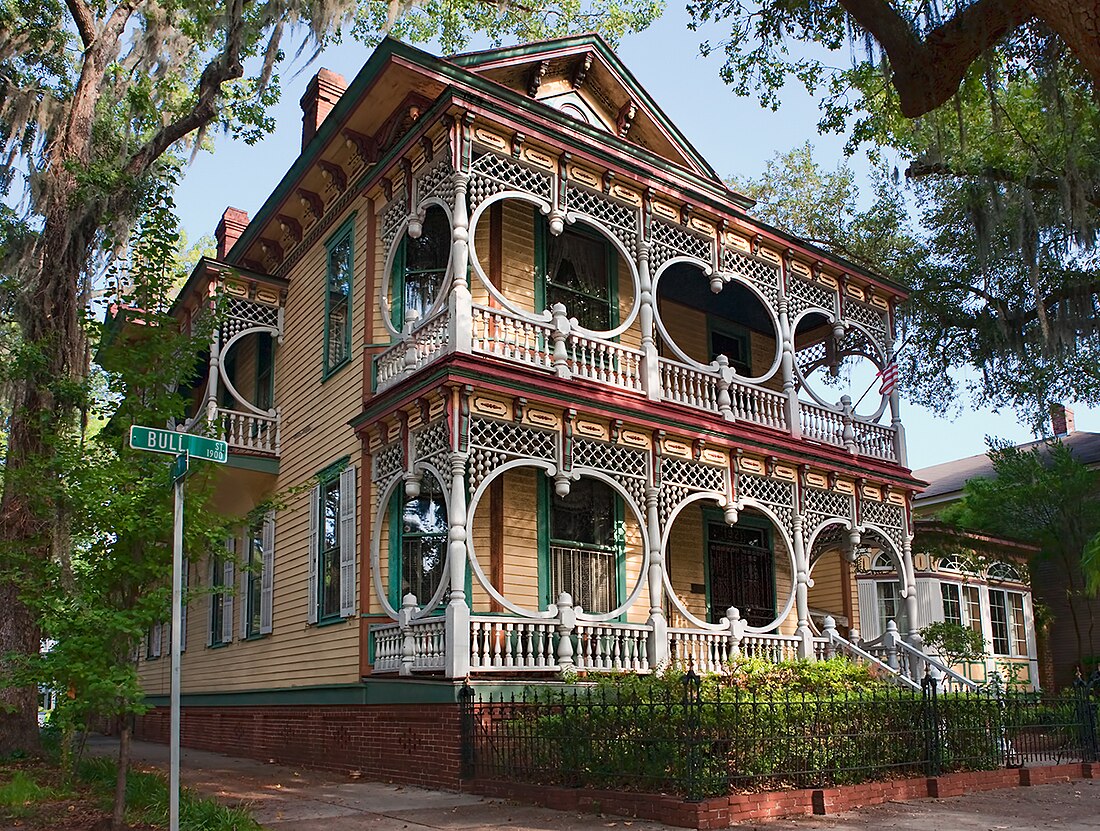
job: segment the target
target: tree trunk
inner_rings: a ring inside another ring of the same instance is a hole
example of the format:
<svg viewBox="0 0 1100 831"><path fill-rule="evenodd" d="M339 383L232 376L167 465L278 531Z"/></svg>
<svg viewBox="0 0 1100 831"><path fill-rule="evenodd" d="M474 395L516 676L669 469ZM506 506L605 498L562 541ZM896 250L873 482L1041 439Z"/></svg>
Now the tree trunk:
<svg viewBox="0 0 1100 831"><path fill-rule="evenodd" d="M34 686L11 687L0 686L0 757L10 756L17 753L36 754L38 750L37 702L38 692ZM19 655L35 655L39 648L39 631L32 612L20 597L20 588L17 582L0 582L0 651L0 655L13 652ZM7 675L3 670L4 663L0 661L0 676Z"/></svg>
<svg viewBox="0 0 1100 831"><path fill-rule="evenodd" d="M119 747L118 764L111 829L115 831L126 831L127 825L125 820L127 775L130 756L131 718L124 716L121 723L119 735Z"/></svg>

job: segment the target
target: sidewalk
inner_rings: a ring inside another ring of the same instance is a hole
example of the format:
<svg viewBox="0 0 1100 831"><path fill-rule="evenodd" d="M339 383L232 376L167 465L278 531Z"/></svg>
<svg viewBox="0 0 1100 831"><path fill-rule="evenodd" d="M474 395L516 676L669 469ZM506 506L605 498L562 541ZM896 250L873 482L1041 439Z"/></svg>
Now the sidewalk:
<svg viewBox="0 0 1100 831"><path fill-rule="evenodd" d="M272 831L416 831L421 828L472 831L506 828L516 831L605 831L610 828L634 831L668 831L669 825L617 817L569 813L499 801L471 795L396 786L338 776L324 772L292 768L185 748L182 757L182 778L184 785L229 804L246 804L260 823ZM886 827L894 831L999 831L1003 829L1058 829L1062 831L1097 831L1100 827L1100 780L1081 780L1072 782L985 792L968 796L890 804L833 816L777 820L762 826L746 825L740 828L789 829L878 829ZM144 742L134 742L133 760L167 769L168 746ZM117 754L117 743L111 738L97 737L88 741L91 753Z"/></svg>

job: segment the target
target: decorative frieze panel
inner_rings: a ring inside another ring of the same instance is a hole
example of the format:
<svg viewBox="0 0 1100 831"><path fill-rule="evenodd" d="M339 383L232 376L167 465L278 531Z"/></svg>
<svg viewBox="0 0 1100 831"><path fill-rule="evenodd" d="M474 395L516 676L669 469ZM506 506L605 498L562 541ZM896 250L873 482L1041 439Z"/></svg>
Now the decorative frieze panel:
<svg viewBox="0 0 1100 831"><path fill-rule="evenodd" d="M713 240L691 232L680 226L655 218L652 223L651 232L651 263L654 270L667 261L676 257L686 256L695 258L709 264L712 260L712 252Z"/></svg>
<svg viewBox="0 0 1100 831"><path fill-rule="evenodd" d="M244 331L255 328L266 328L279 329L279 309L277 305L270 305L241 297L233 297L228 297L226 316L220 327L220 331L223 342Z"/></svg>
<svg viewBox="0 0 1100 831"><path fill-rule="evenodd" d="M662 456L659 462L660 481L659 510L662 526L666 526L673 511L691 492L709 492L726 493L727 469L689 460Z"/></svg>
<svg viewBox="0 0 1100 831"><path fill-rule="evenodd" d="M581 438L575 438L572 445L572 462L574 467L587 467L602 471L616 479L635 501L640 508L645 505L645 492L648 479L649 453L644 451L618 444Z"/></svg>
<svg viewBox="0 0 1100 831"><path fill-rule="evenodd" d="M789 533L793 525L794 503L794 483L765 476L741 472L737 476L737 493L739 498L749 497L772 510L782 523L785 531Z"/></svg>
<svg viewBox="0 0 1100 831"><path fill-rule="evenodd" d="M638 208L627 206L588 189L570 187L567 192L567 207L569 211L587 215L601 223L616 236L632 256L637 256L638 224Z"/></svg>
<svg viewBox="0 0 1100 831"><path fill-rule="evenodd" d="M890 502L880 502L872 499L862 498L860 504L860 514L862 523L876 526L884 531L890 540L896 545L899 552L902 550L906 527L904 506Z"/></svg>
<svg viewBox="0 0 1100 831"><path fill-rule="evenodd" d="M469 473L470 488L475 491L480 483L500 465L512 458L526 458L543 460L558 464L558 433L509 422L472 417L470 422L469 443L470 452Z"/></svg>
<svg viewBox="0 0 1100 831"><path fill-rule="evenodd" d="M414 450L414 459L417 464L427 463L432 465L442 472L448 472L447 458L451 449L447 418L441 418L428 426L416 431L413 436Z"/></svg>
<svg viewBox="0 0 1100 831"><path fill-rule="evenodd" d="M434 165L426 165L419 173L417 178L416 191L418 203L433 197L439 199L448 205L453 205L454 199L454 170L448 155L444 154Z"/></svg>
<svg viewBox="0 0 1100 831"><path fill-rule="evenodd" d="M403 184L394 189L393 196L383 211L380 226L380 232L384 248L389 249L408 213L405 188Z"/></svg>
<svg viewBox="0 0 1100 831"><path fill-rule="evenodd" d="M846 297L844 303L844 317L865 327L882 344L890 343L892 339L889 332L887 313L883 310L871 305L861 302L850 297Z"/></svg>
<svg viewBox="0 0 1100 831"><path fill-rule="evenodd" d="M851 495L835 491L806 488L804 494L803 527L806 539L810 538L816 530L826 522L839 518L852 522L853 499Z"/></svg>
<svg viewBox="0 0 1100 831"><path fill-rule="evenodd" d="M803 278L790 271L787 287L788 311L792 320L808 308L818 308L831 315L834 313L836 293L820 283Z"/></svg>
<svg viewBox="0 0 1100 831"><path fill-rule="evenodd" d="M779 308L779 292L780 270L777 266L728 247L722 247L721 268L723 272L735 274L755 286L768 301L774 310Z"/></svg>
<svg viewBox="0 0 1100 831"><path fill-rule="evenodd" d="M484 153L472 161L468 189L470 206L472 210L489 197L506 190L515 190L535 195L548 202L552 202L553 184L552 176L545 172L536 170L494 153Z"/></svg>
<svg viewBox="0 0 1100 831"><path fill-rule="evenodd" d="M379 448L372 453L372 480L375 486L375 499L380 501L384 492L392 479L403 472L404 466L404 453L401 441L396 441ZM376 504L376 508L381 506Z"/></svg>

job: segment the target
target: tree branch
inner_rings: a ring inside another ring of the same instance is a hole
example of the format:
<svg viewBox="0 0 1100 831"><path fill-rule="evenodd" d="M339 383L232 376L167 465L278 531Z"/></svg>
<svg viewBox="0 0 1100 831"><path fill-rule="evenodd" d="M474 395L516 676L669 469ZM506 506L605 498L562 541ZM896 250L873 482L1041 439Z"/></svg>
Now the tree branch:
<svg viewBox="0 0 1100 831"><path fill-rule="evenodd" d="M926 34L923 41L907 20L885 0L840 0L840 4L857 23L874 37L889 58L901 111L907 118L914 118L936 109L954 95L968 68L981 54L1008 33L1034 16L1024 0L978 0Z"/></svg>
<svg viewBox="0 0 1100 831"><path fill-rule="evenodd" d="M1059 192L1063 183L1055 176L1018 175L1003 168L992 167L958 168L942 163L926 163L914 162L904 171L907 179L918 179L929 176L942 175L960 178L975 178L999 183L1016 185L1038 191ZM1100 205L1100 190L1092 188L1081 192L1090 205Z"/></svg>
<svg viewBox="0 0 1100 831"><path fill-rule="evenodd" d="M132 176L140 176L147 172L161 155L174 144L193 132L207 125L217 116L219 108L218 101L224 84L243 76L244 69L241 59L242 42L244 34L244 0L227 0L227 26L225 47L221 54L211 60L200 77L195 104L186 114L164 126L130 157L124 169Z"/></svg>
<svg viewBox="0 0 1100 831"><path fill-rule="evenodd" d="M73 19L84 47L89 48L95 40L97 35L95 20L91 10L84 0L66 0L66 4Z"/></svg>

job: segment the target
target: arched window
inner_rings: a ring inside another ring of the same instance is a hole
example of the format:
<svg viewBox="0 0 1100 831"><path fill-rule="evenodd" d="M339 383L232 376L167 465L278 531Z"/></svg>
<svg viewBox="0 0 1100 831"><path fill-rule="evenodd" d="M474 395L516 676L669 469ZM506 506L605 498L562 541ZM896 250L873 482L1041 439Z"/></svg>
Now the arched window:
<svg viewBox="0 0 1100 831"><path fill-rule="evenodd" d="M872 562L872 570L877 571L895 571L894 564L887 552L883 551L876 555Z"/></svg>
<svg viewBox="0 0 1100 831"><path fill-rule="evenodd" d="M451 234L450 223L444 210L436 205L427 209L420 236L416 239L406 236L402 241L394 261L391 297L393 325L400 329L411 314L422 320L429 314L442 289L449 259L451 244Z"/></svg>
<svg viewBox="0 0 1100 831"><path fill-rule="evenodd" d="M942 571L965 572L969 570L965 561L960 555L951 555L940 558L938 565L938 569Z"/></svg>
<svg viewBox="0 0 1100 831"><path fill-rule="evenodd" d="M1015 566L1009 563L1002 561L998 561L991 564L987 570L987 575L990 580L1001 581L1009 581L1022 582L1021 574Z"/></svg>
<svg viewBox="0 0 1100 831"><path fill-rule="evenodd" d="M426 605L434 595L443 577L447 548L448 526L447 511L440 483L432 476L426 473L422 479L419 497L408 499L400 490L395 494L391 511L391 601L399 607L405 595L412 593L422 607Z"/></svg>

